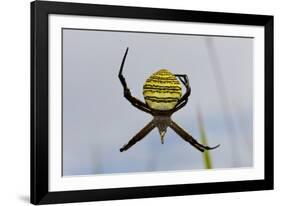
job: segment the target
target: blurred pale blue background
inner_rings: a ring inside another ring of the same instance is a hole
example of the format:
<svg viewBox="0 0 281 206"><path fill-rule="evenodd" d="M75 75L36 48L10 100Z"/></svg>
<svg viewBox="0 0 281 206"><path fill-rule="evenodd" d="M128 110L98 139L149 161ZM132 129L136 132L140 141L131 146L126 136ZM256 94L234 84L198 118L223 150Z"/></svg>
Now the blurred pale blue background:
<svg viewBox="0 0 281 206"><path fill-rule="evenodd" d="M253 99L253 39L248 38L221 37L136 33L77 30L64 29L63 35L63 175L85 175L105 173L120 173L177 170L204 169L202 154L184 141L169 129L165 137L165 144L161 145L158 130L154 130L144 139L125 152L120 153L119 149L133 137L153 117L135 108L123 97L123 91L117 75L126 47L130 48L124 69L124 75L133 95L143 100L142 87L146 79L154 72L164 67L175 73L188 74L192 91L188 104L184 108L173 115L173 119L199 141L198 110L201 112L209 145L222 144L218 149L211 151L213 168L223 168L248 167L252 166L253 144L253 113L252 109Z"/></svg>

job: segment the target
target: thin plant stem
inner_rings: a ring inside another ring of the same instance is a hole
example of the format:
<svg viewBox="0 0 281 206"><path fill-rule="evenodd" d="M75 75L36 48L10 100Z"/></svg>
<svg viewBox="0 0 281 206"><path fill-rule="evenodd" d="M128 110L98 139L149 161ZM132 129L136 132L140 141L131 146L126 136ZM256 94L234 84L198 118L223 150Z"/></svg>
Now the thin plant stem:
<svg viewBox="0 0 281 206"><path fill-rule="evenodd" d="M200 136L200 140L203 145L208 145L207 138L204 126L202 117L199 108L198 110L197 117L198 121ZM210 151L206 150L203 153L203 158L205 169L212 169L212 164Z"/></svg>

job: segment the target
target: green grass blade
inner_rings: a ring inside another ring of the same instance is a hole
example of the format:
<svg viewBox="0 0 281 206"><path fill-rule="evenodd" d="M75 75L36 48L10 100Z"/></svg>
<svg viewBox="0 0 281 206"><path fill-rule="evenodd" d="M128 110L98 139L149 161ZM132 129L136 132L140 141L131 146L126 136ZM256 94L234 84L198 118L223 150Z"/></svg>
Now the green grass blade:
<svg viewBox="0 0 281 206"><path fill-rule="evenodd" d="M203 121L201 115L200 111L198 109L198 113L197 115L199 128L200 136L200 142L204 145L208 145L206 134L204 127ZM207 150L206 149L203 153L203 157L204 165L206 169L212 169L212 165L211 156L210 152Z"/></svg>

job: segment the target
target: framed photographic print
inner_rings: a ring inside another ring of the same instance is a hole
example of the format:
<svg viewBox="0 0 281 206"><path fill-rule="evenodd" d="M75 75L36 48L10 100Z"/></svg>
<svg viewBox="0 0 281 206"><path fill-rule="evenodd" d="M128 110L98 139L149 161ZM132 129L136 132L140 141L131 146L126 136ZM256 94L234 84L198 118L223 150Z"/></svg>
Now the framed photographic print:
<svg viewBox="0 0 281 206"><path fill-rule="evenodd" d="M70 3L36 1L31 3L31 204L42 204L106 200L231 192L273 189L273 16L148 8Z"/></svg>

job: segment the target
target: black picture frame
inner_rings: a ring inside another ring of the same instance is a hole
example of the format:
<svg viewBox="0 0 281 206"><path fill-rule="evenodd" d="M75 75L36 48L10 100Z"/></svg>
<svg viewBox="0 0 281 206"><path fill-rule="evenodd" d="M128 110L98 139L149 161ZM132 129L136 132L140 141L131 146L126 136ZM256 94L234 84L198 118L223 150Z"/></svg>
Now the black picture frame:
<svg viewBox="0 0 281 206"><path fill-rule="evenodd" d="M92 201L124 199L139 198L172 196L185 195L218 193L248 191L259 190L268 190L273 189L274 182L273 173L273 16L244 14L195 11L133 7L101 5L55 2L35 1L31 3L31 169L31 203L36 204L63 203L71 202ZM109 17L179 21L227 24L264 26L265 30L265 48L264 52L265 62L264 66L265 74L264 78L265 84L265 115L264 126L265 124L264 170L265 176L263 180L236 181L227 182L173 185L139 187L127 188L101 189L53 192L49 192L48 187L48 125L49 120L48 89L49 85L48 72L48 14L56 14Z"/></svg>

